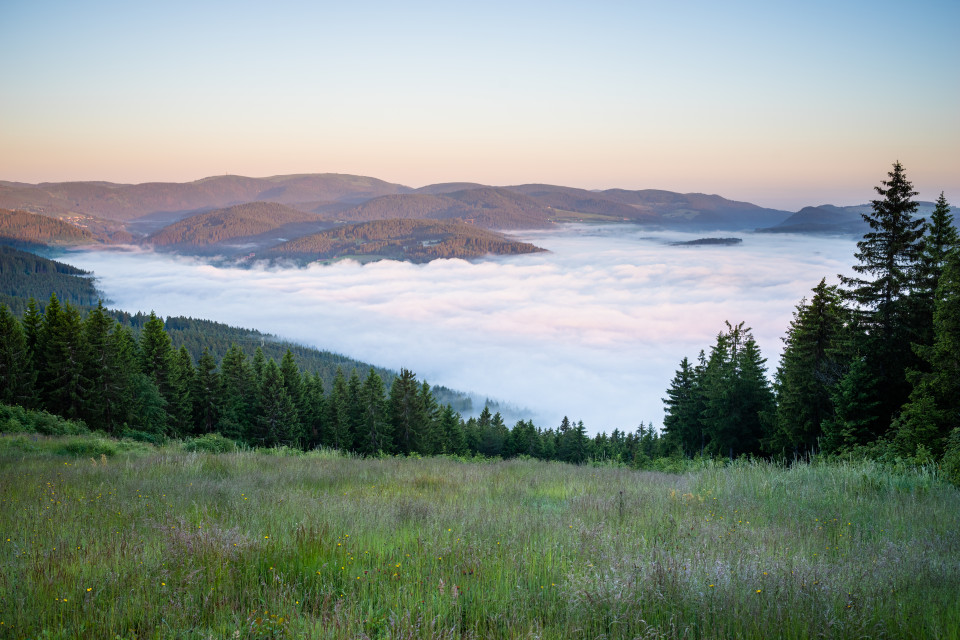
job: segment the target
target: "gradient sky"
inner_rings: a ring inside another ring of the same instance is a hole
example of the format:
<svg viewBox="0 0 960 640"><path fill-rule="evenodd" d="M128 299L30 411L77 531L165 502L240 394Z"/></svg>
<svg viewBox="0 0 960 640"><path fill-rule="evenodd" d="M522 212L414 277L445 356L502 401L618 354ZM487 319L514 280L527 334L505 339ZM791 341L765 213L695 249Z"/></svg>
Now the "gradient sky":
<svg viewBox="0 0 960 640"><path fill-rule="evenodd" d="M223 173L259 176L311 172L355 173L415 186L457 179L495 184L545 182L590 188L651 188L705 192L791 210L810 204L866 202L895 159L903 162L922 199L933 200L942 189L955 205L960 199L960 4L956 0L917 2L644 2L348 2L66 2L6 0L0 3L0 181L108 180L117 182L186 181Z"/></svg>

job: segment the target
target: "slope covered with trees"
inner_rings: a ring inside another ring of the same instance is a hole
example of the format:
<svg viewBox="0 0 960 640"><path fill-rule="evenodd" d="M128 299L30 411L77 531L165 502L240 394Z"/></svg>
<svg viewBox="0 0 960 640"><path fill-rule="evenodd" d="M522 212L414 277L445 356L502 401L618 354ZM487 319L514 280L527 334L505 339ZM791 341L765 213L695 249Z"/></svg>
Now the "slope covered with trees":
<svg viewBox="0 0 960 640"><path fill-rule="evenodd" d="M170 332L155 314L147 315L138 331L117 321L100 305L84 316L77 308L52 296L42 312L32 300L22 320L0 305L0 403L42 410L108 434L152 441L215 434L254 446L329 447L365 455L388 453L428 455L440 453L513 457L521 455L579 463L592 459L616 460L639 466L670 453L656 431L643 425L634 433L616 431L590 438L583 423L564 419L557 428L542 429L523 419L508 428L501 415L484 408L478 417L465 419L449 405L440 405L429 385L407 370L386 381L379 371L337 368L329 384L317 374L303 369L290 349L278 359L267 356L259 345L251 358L239 344L234 344L218 359L206 348L194 359L184 344L177 349L171 337L177 330L177 318L169 322Z"/></svg>
<svg viewBox="0 0 960 640"><path fill-rule="evenodd" d="M264 256L308 261L322 259L328 260L354 256L399 259L424 262L439 258L474 258L489 254L506 255L536 252L543 250L531 244L517 241L502 234L476 227L457 220L403 219L389 219L344 226L292 240L272 248Z"/></svg>
<svg viewBox="0 0 960 640"><path fill-rule="evenodd" d="M338 212L333 216L340 221L367 221L402 218L417 219L459 219L487 229L524 229L543 228L551 226L551 211L548 207L525 195L508 189L489 187L479 187L433 194L425 192L378 197L345 211Z"/></svg>
<svg viewBox="0 0 960 640"><path fill-rule="evenodd" d="M91 244L98 241L94 234L85 229L58 219L21 210L8 210L0 209L0 243L18 245L48 245L53 246Z"/></svg>
<svg viewBox="0 0 960 640"><path fill-rule="evenodd" d="M277 203L265 202L252 202L194 215L176 222L147 237L143 242L158 247L201 247L218 244L227 241L237 241L280 229L286 225L300 223L319 222L319 215L312 213L299 211Z"/></svg>
<svg viewBox="0 0 960 640"><path fill-rule="evenodd" d="M16 313L21 314L26 310L28 299L33 298L44 300L54 293L61 300L83 308L96 305L101 296L95 286L92 274L67 264L44 258L16 248L0 245L0 304L4 304Z"/></svg>
<svg viewBox="0 0 960 640"><path fill-rule="evenodd" d="M408 192L409 188L372 178L339 174L306 174L255 178L228 175L210 177L187 183L118 184L103 182L78 182L30 184L14 183L0 184L0 207L14 208L44 209L50 212L65 212L82 213L114 220L130 220L156 212L187 212L257 201L267 201L287 204L318 201L363 200L386 194Z"/></svg>

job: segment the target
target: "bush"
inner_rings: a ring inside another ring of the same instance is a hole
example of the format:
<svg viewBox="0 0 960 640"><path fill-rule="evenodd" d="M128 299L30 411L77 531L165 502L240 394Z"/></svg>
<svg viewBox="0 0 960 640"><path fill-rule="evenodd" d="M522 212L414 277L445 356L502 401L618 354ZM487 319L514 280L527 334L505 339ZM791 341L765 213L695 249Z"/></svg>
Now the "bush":
<svg viewBox="0 0 960 640"><path fill-rule="evenodd" d="M960 486L960 428L956 428L951 431L947 441L947 445L942 462L942 471L944 476L947 480L955 485Z"/></svg>
<svg viewBox="0 0 960 640"><path fill-rule="evenodd" d="M80 457L96 457L103 456L112 457L117 454L117 442L97 437L85 437L81 436L67 439L60 443L54 450L55 453Z"/></svg>
<svg viewBox="0 0 960 640"><path fill-rule="evenodd" d="M201 452L218 454L223 453L229 453L237 451L237 446L235 442L217 433L210 433L196 438L189 439L183 443L183 450L190 452Z"/></svg>
<svg viewBox="0 0 960 640"><path fill-rule="evenodd" d="M0 432L7 433L37 433L45 435L80 435L89 433L89 430L81 420L68 420L44 411L28 410L18 406L0 404Z"/></svg>
<svg viewBox="0 0 960 640"><path fill-rule="evenodd" d="M132 429L125 427L120 434L120 438L151 444L158 446L162 445L167 439L161 434Z"/></svg>

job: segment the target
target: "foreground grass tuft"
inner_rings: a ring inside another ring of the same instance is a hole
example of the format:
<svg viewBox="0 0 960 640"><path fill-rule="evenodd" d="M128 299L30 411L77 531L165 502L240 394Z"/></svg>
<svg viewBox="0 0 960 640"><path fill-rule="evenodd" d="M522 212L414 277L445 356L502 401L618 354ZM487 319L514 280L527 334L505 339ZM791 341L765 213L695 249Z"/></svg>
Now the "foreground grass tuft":
<svg viewBox="0 0 960 640"><path fill-rule="evenodd" d="M25 638L733 638L954 638L960 628L960 534L956 525L960 492L923 473L895 474L869 463L781 466L741 463L678 475L517 460L476 465L446 458L362 460L327 451L305 454L238 451L210 454L224 443L209 442L162 449L112 441L113 450L97 450L96 439L13 437L0 440L0 637Z"/></svg>

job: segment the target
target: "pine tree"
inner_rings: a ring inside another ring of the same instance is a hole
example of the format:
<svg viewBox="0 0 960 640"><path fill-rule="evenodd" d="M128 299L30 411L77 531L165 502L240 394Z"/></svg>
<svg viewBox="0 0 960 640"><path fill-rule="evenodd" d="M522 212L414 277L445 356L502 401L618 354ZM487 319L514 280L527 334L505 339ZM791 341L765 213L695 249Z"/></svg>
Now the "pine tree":
<svg viewBox="0 0 960 640"><path fill-rule="evenodd" d="M838 360L845 325L846 313L837 287L827 285L824 278L814 289L810 302L802 301L796 308L787 334L783 339L785 346L776 375L775 388L777 407L773 431L764 446L769 452L780 454L810 453L816 450L826 422L834 418L832 391L840 376L841 364Z"/></svg>
<svg viewBox="0 0 960 640"><path fill-rule="evenodd" d="M716 345L712 348L703 376L704 409L702 419L708 451L714 454L734 456L759 453L761 440L767 431L774 407L774 398L765 374L765 364L749 328L745 328L743 323L732 325L727 321L727 332L718 335Z"/></svg>
<svg viewBox="0 0 960 640"><path fill-rule="evenodd" d="M39 361L42 365L39 378L44 408L53 413L69 418L80 418L84 398L90 383L84 376L84 361L81 331L82 326L79 311L68 303L61 307L55 295L52 295L45 312L38 345Z"/></svg>
<svg viewBox="0 0 960 640"><path fill-rule="evenodd" d="M671 442L677 443L689 457L702 451L706 443L701 417L704 408L704 399L701 387L701 379L702 369L691 366L688 359L684 356L667 392L667 398L662 399L665 405L664 432ZM701 350L700 359L704 362L704 355Z"/></svg>
<svg viewBox="0 0 960 640"><path fill-rule="evenodd" d="M174 422L172 401L176 392L173 386L175 360L170 338L164 329L163 321L152 312L143 328L140 338L139 346L140 368L142 372L159 392L164 401L164 405L167 412L165 431L172 426Z"/></svg>
<svg viewBox="0 0 960 640"><path fill-rule="evenodd" d="M325 423L326 402L323 381L318 374L312 375L308 373L304 375L303 392L304 412L301 417L307 440L307 448L311 449L327 445Z"/></svg>
<svg viewBox="0 0 960 640"><path fill-rule="evenodd" d="M396 377L391 386L388 403L388 415L394 438L394 447L397 452L408 455L416 450L421 417L419 409L419 386L413 373L406 369L401 369L400 376Z"/></svg>
<svg viewBox="0 0 960 640"><path fill-rule="evenodd" d="M254 442L260 446L268 446L283 445L293 447L301 446L303 435L295 406L286 391L280 369L275 360L271 358L265 363L259 395L259 412L255 421Z"/></svg>
<svg viewBox="0 0 960 640"><path fill-rule="evenodd" d="M193 417L195 426L198 432L203 434L215 432L219 421L220 405L220 382L219 375L216 370L216 362L205 346L196 366L191 395L193 402Z"/></svg>
<svg viewBox="0 0 960 640"><path fill-rule="evenodd" d="M389 421L387 420L385 390L381 377L371 368L363 384L360 396L360 403L361 411L357 444L357 450L364 455L375 455L382 452L387 453L391 452L393 444Z"/></svg>
<svg viewBox="0 0 960 640"><path fill-rule="evenodd" d="M419 416L419 426L416 436L416 451L424 456L442 452L443 446L442 434L439 427L440 408L434 397L429 384L424 380L420 386L417 398L417 408Z"/></svg>
<svg viewBox="0 0 960 640"><path fill-rule="evenodd" d="M439 425L444 435L444 453L456 455L465 455L467 452L467 446L465 433L463 427L462 417L449 405L444 405L440 414L439 421Z"/></svg>
<svg viewBox="0 0 960 640"><path fill-rule="evenodd" d="M255 414L256 396L258 392L252 369L246 355L238 345L233 343L220 362L219 391L219 414L216 431L229 438L237 440L246 440L248 434L252 433L251 419Z"/></svg>
<svg viewBox="0 0 960 640"><path fill-rule="evenodd" d="M195 371L188 351L184 345L178 350L172 352L169 385L170 392L166 399L170 420L169 425L172 435L179 437L197 433L194 422L194 411L192 395L195 384Z"/></svg>
<svg viewBox="0 0 960 640"><path fill-rule="evenodd" d="M925 228L912 296L914 317L912 321L916 328L914 342L922 346L929 346L933 341L933 319L937 288L949 255L960 243L949 203L941 191L932 215Z"/></svg>
<svg viewBox="0 0 960 640"><path fill-rule="evenodd" d="M355 429L351 422L351 415L349 386L341 368L338 365L330 394L327 400L325 422L328 432L328 440L327 445L342 451L353 450Z"/></svg>
<svg viewBox="0 0 960 640"><path fill-rule="evenodd" d="M28 301L27 306L22 319L22 326L24 334L26 340L27 352L31 369L35 372L35 379L39 374L39 361L38 344L43 323L43 318L38 305L35 299L32 296Z"/></svg>
<svg viewBox="0 0 960 640"><path fill-rule="evenodd" d="M0 403L25 406L31 406L33 402L35 373L31 363L26 335L18 319L7 309L6 305L0 304Z"/></svg>
<svg viewBox="0 0 960 640"><path fill-rule="evenodd" d="M865 359L866 371L874 377L875 399L868 404L875 406L873 415L857 415L856 422L867 430L873 439L886 434L893 416L907 398L910 388L905 375L906 368L919 365L909 345L919 338L911 311L910 290L915 280L921 253L924 219L914 217L918 207L913 198L917 193L907 179L901 163L897 162L882 185L874 188L883 199L872 200L872 212L862 214L870 229L858 244L856 272L873 279L840 277L847 289L845 295L852 304L857 323L864 331L860 350Z"/></svg>
<svg viewBox="0 0 960 640"><path fill-rule="evenodd" d="M113 334L116 322L107 315L101 301L87 316L83 323L83 344L84 376L89 382L82 405L82 418L92 427L113 435L119 425L118 420L122 420L124 396L129 394L129 371L121 371L123 364L119 361L116 340Z"/></svg>
<svg viewBox="0 0 960 640"><path fill-rule="evenodd" d="M350 430L349 443L349 449L352 451L357 449L360 436L362 429L361 425L364 417L363 387L363 383L360 378L358 370L355 367L351 372L351 374L347 381L347 413Z"/></svg>
<svg viewBox="0 0 960 640"><path fill-rule="evenodd" d="M914 372L911 376L914 385L909 399L895 423L894 445L902 454L913 455L921 444L938 456L944 452L950 432L960 426L960 249L954 249L948 256L937 290L934 317L934 338L933 345L917 349L926 365L927 372Z"/></svg>
<svg viewBox="0 0 960 640"><path fill-rule="evenodd" d="M284 385L288 395L301 414L303 410L303 382L300 371L297 365L291 350L287 349L281 360L280 367Z"/></svg>

